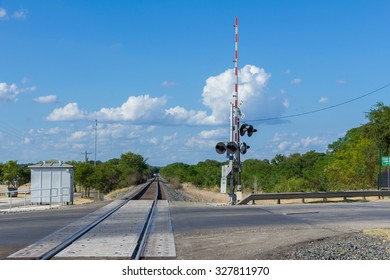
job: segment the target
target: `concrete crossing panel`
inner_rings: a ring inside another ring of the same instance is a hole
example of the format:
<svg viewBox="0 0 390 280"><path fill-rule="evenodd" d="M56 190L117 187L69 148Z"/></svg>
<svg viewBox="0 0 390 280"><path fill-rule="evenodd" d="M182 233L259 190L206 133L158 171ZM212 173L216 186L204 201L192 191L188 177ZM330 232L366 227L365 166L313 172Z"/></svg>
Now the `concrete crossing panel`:
<svg viewBox="0 0 390 280"><path fill-rule="evenodd" d="M144 200L140 201L131 201L122 207L108 218L94 228L54 257L56 259L130 259L136 247L143 226L147 218L148 212L152 204L152 200Z"/></svg>
<svg viewBox="0 0 390 280"><path fill-rule="evenodd" d="M145 258L172 258L176 257L176 253L174 239L173 230L171 221L170 212L168 201L164 200L159 200L156 207L154 219L151 228L144 251L143 256Z"/></svg>
<svg viewBox="0 0 390 280"><path fill-rule="evenodd" d="M39 259L49 251L57 247L71 236L84 227L96 220L101 216L114 208L123 202L120 200L116 200L93 212L61 229L18 251L9 256L8 255L8 259Z"/></svg>

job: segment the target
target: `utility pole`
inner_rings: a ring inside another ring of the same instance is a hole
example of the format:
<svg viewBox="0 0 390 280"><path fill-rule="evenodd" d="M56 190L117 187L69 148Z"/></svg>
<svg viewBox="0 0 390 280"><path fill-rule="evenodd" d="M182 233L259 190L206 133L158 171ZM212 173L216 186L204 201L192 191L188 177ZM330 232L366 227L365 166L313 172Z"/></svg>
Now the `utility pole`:
<svg viewBox="0 0 390 280"><path fill-rule="evenodd" d="M94 149L94 166L96 166L97 150L97 118L95 121L95 134Z"/></svg>
<svg viewBox="0 0 390 280"><path fill-rule="evenodd" d="M86 163L89 161L88 155L90 154L92 153L90 153L86 151L84 153L80 153L84 155L84 159Z"/></svg>

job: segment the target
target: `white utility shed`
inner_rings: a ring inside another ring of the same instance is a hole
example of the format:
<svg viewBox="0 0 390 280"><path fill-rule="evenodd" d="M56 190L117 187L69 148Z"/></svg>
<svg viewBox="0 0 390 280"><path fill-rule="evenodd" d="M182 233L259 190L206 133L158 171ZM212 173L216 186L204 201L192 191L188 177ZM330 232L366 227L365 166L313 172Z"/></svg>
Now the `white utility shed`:
<svg viewBox="0 0 390 280"><path fill-rule="evenodd" d="M44 163L28 166L31 170L31 204L49 204L54 203L69 204L73 204L74 176L74 167L60 161L56 163Z"/></svg>

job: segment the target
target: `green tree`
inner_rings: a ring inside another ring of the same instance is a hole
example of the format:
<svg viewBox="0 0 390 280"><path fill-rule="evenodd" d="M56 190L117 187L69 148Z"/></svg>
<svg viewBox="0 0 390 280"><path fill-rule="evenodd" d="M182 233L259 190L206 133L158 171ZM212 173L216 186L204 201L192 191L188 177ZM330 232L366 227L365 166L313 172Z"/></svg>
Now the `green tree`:
<svg viewBox="0 0 390 280"><path fill-rule="evenodd" d="M149 177L151 176L149 167L147 164L145 159L140 155L129 152L128 153L122 154L118 162L118 167L121 173L121 180L120 184L125 187L135 184L139 184L145 181Z"/></svg>
<svg viewBox="0 0 390 280"><path fill-rule="evenodd" d="M328 165L324 168L331 190L365 189L372 188L376 186L376 169L375 167L377 163L376 156L377 154L375 141L364 136L364 127L360 127L349 130L345 136L329 146L331 149L329 155L330 157Z"/></svg>
<svg viewBox="0 0 390 280"><path fill-rule="evenodd" d="M12 160L2 165L2 180L7 184L9 189L10 188L16 189L20 186L21 182L22 177L23 179L23 174L22 170L18 167L17 161L12 161Z"/></svg>
<svg viewBox="0 0 390 280"><path fill-rule="evenodd" d="M364 126L364 131L367 138L373 139L375 143L381 145L383 153L386 155L390 155L390 106L385 106L383 102L378 102L375 107L371 109L369 113L366 114L367 119L368 117L369 123Z"/></svg>
<svg viewBox="0 0 390 280"><path fill-rule="evenodd" d="M109 163L103 163L98 165L93 169L93 173L91 176L90 181L93 186L94 189L99 190L105 193L108 193L112 191L118 187L120 181L119 176L120 178L120 172L117 166Z"/></svg>
<svg viewBox="0 0 390 280"><path fill-rule="evenodd" d="M93 180L94 168L90 163L82 162L78 163L75 167L74 175L74 179L77 185L79 185L83 191L82 197L83 196L89 197L91 188L94 188L93 184L97 182Z"/></svg>

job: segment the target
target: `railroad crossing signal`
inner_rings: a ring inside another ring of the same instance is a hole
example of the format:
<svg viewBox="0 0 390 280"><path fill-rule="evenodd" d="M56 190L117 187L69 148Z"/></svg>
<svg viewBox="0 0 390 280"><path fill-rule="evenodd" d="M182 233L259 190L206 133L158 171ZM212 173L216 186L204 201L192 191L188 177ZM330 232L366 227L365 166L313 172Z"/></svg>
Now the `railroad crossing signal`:
<svg viewBox="0 0 390 280"><path fill-rule="evenodd" d="M244 136L246 133L250 138L257 130L252 125L244 123L240 126L240 118L244 118L244 114L242 113L240 108L241 104L239 101L239 85L238 54L238 18L236 18L234 26L235 30L235 59L233 60L234 64L234 73L236 80L234 86L233 99L231 103L230 120L230 138L229 142L218 142L215 147L215 149L218 154L222 154L226 153L226 156L229 160L229 165L222 166L221 185L221 192L226 192L227 181L229 178L230 186L230 203L235 205L237 198L234 192L235 187L235 183L237 183L237 190L241 192L241 178L242 166L240 156L240 154L245 154L250 147L244 142L240 142L240 136Z"/></svg>
<svg viewBox="0 0 390 280"><path fill-rule="evenodd" d="M240 150L241 154L246 154L247 151L250 147L251 146L247 145L244 141L240 146Z"/></svg>
<svg viewBox="0 0 390 280"><path fill-rule="evenodd" d="M226 151L226 145L222 142L218 142L216 145L215 149L218 154L224 154Z"/></svg>
<svg viewBox="0 0 390 280"><path fill-rule="evenodd" d="M225 145L226 144L222 142L218 142L215 147L216 152L219 154L223 154L226 152L227 152L227 156L236 154L238 151L242 154L246 154L247 150L251 147L248 145L244 142L239 145L241 146L239 146L234 142L229 142Z"/></svg>
<svg viewBox="0 0 390 280"><path fill-rule="evenodd" d="M250 137L252 136L254 132L257 132L257 129L256 129L251 125L244 123L243 123L240 128L239 131L240 131L240 135L243 136L244 136L246 132L249 138Z"/></svg>

